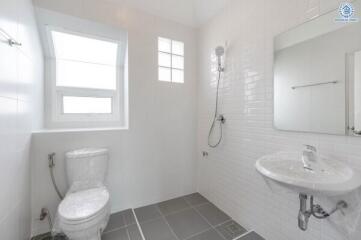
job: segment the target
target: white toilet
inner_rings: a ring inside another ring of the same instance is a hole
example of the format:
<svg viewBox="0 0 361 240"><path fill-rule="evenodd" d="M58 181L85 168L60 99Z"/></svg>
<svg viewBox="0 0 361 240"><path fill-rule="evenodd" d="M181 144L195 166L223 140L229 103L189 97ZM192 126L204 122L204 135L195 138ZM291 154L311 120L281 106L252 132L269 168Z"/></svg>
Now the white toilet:
<svg viewBox="0 0 361 240"><path fill-rule="evenodd" d="M92 149L81 149L66 153L66 166L68 181L70 187L65 197L58 207L58 222L60 230L64 233L72 240L101 240L101 234L108 222L110 214L110 196L105 184L105 179L107 175L108 165L108 149Z"/></svg>

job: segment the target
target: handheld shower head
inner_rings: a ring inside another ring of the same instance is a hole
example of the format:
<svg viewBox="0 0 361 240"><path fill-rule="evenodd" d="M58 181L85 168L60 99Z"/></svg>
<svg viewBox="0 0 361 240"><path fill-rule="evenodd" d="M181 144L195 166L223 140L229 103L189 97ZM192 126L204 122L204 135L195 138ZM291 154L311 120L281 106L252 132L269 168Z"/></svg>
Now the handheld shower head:
<svg viewBox="0 0 361 240"><path fill-rule="evenodd" d="M225 51L224 47L222 46L218 46L217 48L216 46L215 53L217 57L218 63L218 65L220 70L222 69L221 64L221 57L224 55Z"/></svg>
<svg viewBox="0 0 361 240"><path fill-rule="evenodd" d="M223 56L225 51L224 48L225 47L219 46L217 48L216 46L215 52L217 57L219 57Z"/></svg>

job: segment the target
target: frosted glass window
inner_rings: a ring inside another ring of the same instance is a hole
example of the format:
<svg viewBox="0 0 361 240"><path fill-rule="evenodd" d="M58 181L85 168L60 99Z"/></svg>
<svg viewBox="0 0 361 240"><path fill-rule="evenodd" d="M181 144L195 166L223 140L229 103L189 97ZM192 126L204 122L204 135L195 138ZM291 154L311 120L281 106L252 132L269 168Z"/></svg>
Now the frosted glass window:
<svg viewBox="0 0 361 240"><path fill-rule="evenodd" d="M172 58L172 68L175 68L183 70L184 68L184 57L179 56L175 55L173 55Z"/></svg>
<svg viewBox="0 0 361 240"><path fill-rule="evenodd" d="M166 67L171 67L171 54L165 53L160 52L159 55L158 61L159 66Z"/></svg>
<svg viewBox="0 0 361 240"><path fill-rule="evenodd" d="M56 85L64 87L72 87L98 89L116 89L117 73L117 64L118 44L114 42L110 41L101 40L94 38L85 37L78 35L55 31L51 31L56 62Z"/></svg>
<svg viewBox="0 0 361 240"><path fill-rule="evenodd" d="M169 68L159 67L159 81L162 81L171 82L171 68Z"/></svg>
<svg viewBox="0 0 361 240"><path fill-rule="evenodd" d="M118 44L114 42L99 40L94 38L90 38L72 34L64 33L65 32L52 31L52 36L56 58L61 59L73 60L91 63L95 63L112 65L116 65Z"/></svg>
<svg viewBox="0 0 361 240"><path fill-rule="evenodd" d="M104 114L108 113L108 114L112 113L112 98L88 97L67 96L63 96L63 113L72 114Z"/></svg>
<svg viewBox="0 0 361 240"><path fill-rule="evenodd" d="M185 82L184 81L184 74L183 70L172 69L172 82L181 83Z"/></svg>
<svg viewBox="0 0 361 240"><path fill-rule="evenodd" d="M74 61L56 60L56 86L73 87L83 88L100 89L107 89L116 90L116 79L117 75L116 68L112 66L80 62Z"/></svg>
<svg viewBox="0 0 361 240"><path fill-rule="evenodd" d="M169 39L163 38L159 38L158 41L158 49L160 52L164 52L171 53L171 40Z"/></svg>
<svg viewBox="0 0 361 240"><path fill-rule="evenodd" d="M172 41L172 54L174 54L184 56L184 43L182 42L176 41Z"/></svg>
<svg viewBox="0 0 361 240"><path fill-rule="evenodd" d="M158 80L161 81L180 83L184 83L184 42L174 41L170 39L158 37Z"/></svg>

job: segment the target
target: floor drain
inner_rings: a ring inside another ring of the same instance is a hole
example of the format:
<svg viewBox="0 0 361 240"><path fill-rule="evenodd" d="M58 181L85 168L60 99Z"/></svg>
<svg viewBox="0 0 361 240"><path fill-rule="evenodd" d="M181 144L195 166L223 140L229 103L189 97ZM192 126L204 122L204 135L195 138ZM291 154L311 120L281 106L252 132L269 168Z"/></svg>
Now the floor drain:
<svg viewBox="0 0 361 240"><path fill-rule="evenodd" d="M224 224L218 228L217 229L222 232L223 235L228 237L226 238L228 239L232 239L237 237L245 233L246 231L244 228L234 221L233 220Z"/></svg>

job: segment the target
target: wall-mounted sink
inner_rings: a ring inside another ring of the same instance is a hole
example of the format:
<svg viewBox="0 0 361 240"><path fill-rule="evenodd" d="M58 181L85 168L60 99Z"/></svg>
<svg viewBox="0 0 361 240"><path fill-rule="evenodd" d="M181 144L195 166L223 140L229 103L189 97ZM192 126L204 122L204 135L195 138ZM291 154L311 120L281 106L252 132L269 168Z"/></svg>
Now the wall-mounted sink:
<svg viewBox="0 0 361 240"><path fill-rule="evenodd" d="M348 193L360 187L361 185L361 176L351 168L340 162L335 160L317 156L317 160L313 161L310 165L305 163L304 159L305 155L305 152L281 152L265 156L256 161L256 168L260 174L264 176L265 178L294 191L300 194L332 196L341 195Z"/></svg>

